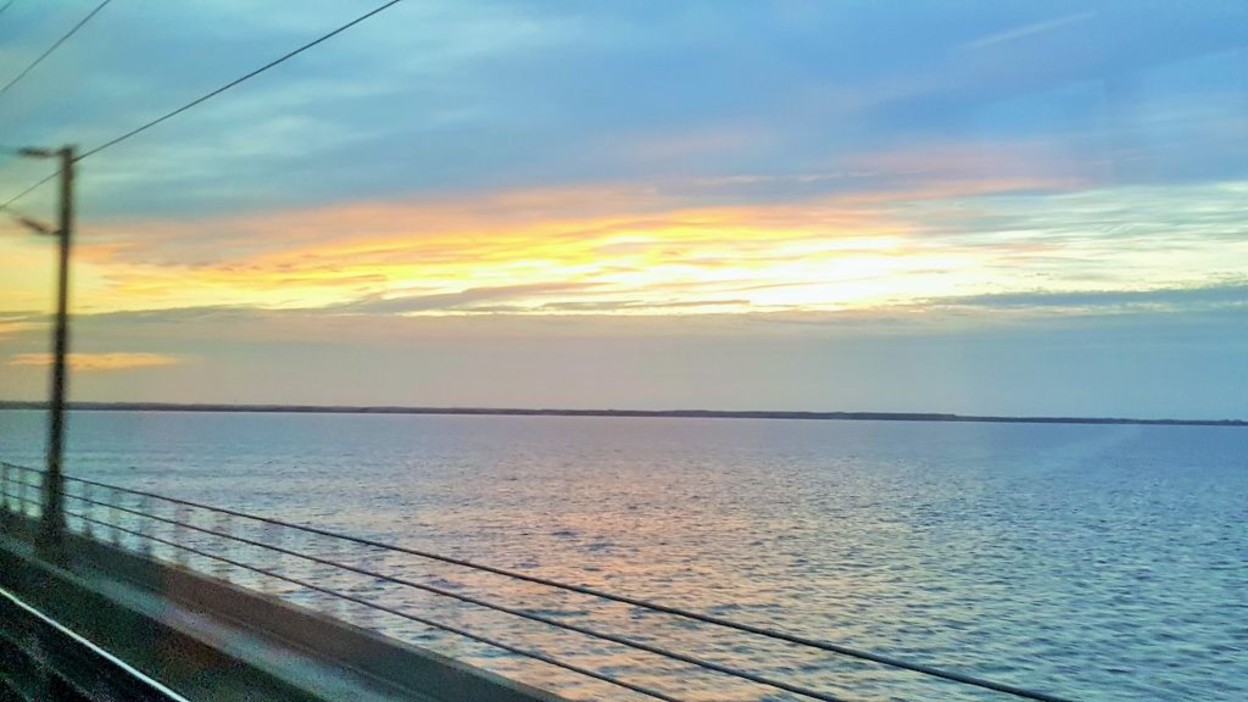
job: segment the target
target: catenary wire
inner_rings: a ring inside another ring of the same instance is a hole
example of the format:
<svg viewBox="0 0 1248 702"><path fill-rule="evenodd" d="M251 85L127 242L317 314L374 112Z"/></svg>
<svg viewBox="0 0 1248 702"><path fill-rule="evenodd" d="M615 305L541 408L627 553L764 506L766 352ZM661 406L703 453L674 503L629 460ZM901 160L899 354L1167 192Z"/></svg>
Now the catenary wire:
<svg viewBox="0 0 1248 702"><path fill-rule="evenodd" d="M57 40L46 50L0 89L0 97L29 74L38 65L58 49L109 4L113 0L103 0L68 31ZM8 9L9 5L5 5L0 11Z"/></svg>
<svg viewBox="0 0 1248 702"><path fill-rule="evenodd" d="M256 69L188 103L83 153L76 160L84 159L129 139L230 89L266 71L331 38L397 4L403 0L391 0L382 5Z"/></svg>
<svg viewBox="0 0 1248 702"><path fill-rule="evenodd" d="M16 195L12 197L2 204L0 204L0 209L8 209L11 205L45 184L58 177L60 173L59 167L57 170L40 180L34 183Z"/></svg>
<svg viewBox="0 0 1248 702"><path fill-rule="evenodd" d="M403 0L389 0L389 1L319 37L302 45L271 61L183 105L82 153L76 157L74 161L80 161L127 140L195 107L251 79L318 45L397 4ZM36 182L5 202L3 206L10 205L56 177L56 172L40 181Z"/></svg>

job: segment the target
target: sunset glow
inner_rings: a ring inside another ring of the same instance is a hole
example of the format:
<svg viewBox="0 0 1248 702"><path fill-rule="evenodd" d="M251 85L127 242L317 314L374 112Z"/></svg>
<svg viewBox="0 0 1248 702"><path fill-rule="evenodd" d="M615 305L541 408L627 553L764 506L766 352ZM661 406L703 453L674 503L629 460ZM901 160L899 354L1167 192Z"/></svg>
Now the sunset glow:
<svg viewBox="0 0 1248 702"><path fill-rule="evenodd" d="M922 207L941 217L941 207L964 207L946 191L933 198L907 193L867 205L848 198L741 207L661 209L662 202L633 201L634 211L584 217L574 210L596 193L569 191L557 198L543 192L539 212L530 209L539 194L511 193L438 205L368 204L179 222L146 220L94 228L80 247L78 310L89 313L210 306L325 310L347 314L383 313L403 315L528 314L573 315L584 314L673 315L860 309L969 295L1090 289L1105 291L1200 286L1215 271L1248 270L1248 246L1200 233L1161 255L1146 251L1116 251L1120 272L1089 285L1055 260L1096 255L1101 243L1090 237L1069 238L1057 221L1044 230L1047 207L1071 207L1060 192L1031 197L1015 228L971 230L957 237L930 233L931 220L905 215L906 207ZM45 276L9 280L8 312L23 312L49 283ZM1197 210L1227 206L1243 186L1228 184L1199 193L1186 207ZM1151 195L1106 190L1082 193L1086 208L1103 208L1125 198ZM1005 208L975 185L981 216ZM221 250L201 249L196 243L217 240L228 245ZM30 245L22 244L21 254L33 259ZM1025 218L1041 218L1039 228Z"/></svg>
<svg viewBox="0 0 1248 702"><path fill-rule="evenodd" d="M73 349L102 358L198 358L196 364L142 364L187 397L349 396L358 402L402 402L429 394L450 403L697 404L735 387L722 406L872 404L900 362L944 390L915 391L937 405L969 384L995 389L1038 374L1014 366L1040 334L1065 335L1113 387L1086 385L1086 401L1130 408L1125 396L1146 381L1158 408L1185 394L1163 388L1172 359L1209 356L1207 383L1220 394L1225 320L1248 310L1248 235L1241 216L1248 193L1248 123L1243 120L1242 52L1219 13L1151 10L1129 20L1139 41L1122 38L1123 9L1108 7L1072 14L1009 6L988 13L917 11L903 18L883 9L835 3L796 11L596 7L586 23L540 7L475 8L450 3L431 16L409 7L263 79L81 163L72 307L80 326ZM192 66L165 69L121 45L63 56L0 109L16 144L94 143L235 70L234 58L193 32L180 36ZM30 355L45 352L53 285L53 243L1 219L0 374L24 397L47 387ZM174 27L210 25L240 31L237 62L248 67L299 32L266 11L240 29L228 13L170 6L150 17L120 7L98 18L164 36ZM677 375L679 355L711 338L739 343L751 382L737 388L738 370ZM15 192L46 173L46 164L11 158L0 171L0 190ZM836 399L808 379L858 366L861 392ZM38 85L79 85L90 111L69 114ZM56 189L46 185L18 203L22 217L51 218ZM1175 355L1142 364L1130 380L1108 371L1139 347ZM484 350L498 341L533 354L514 374ZM553 394L560 372L583 363L585 396ZM362 390L359 358L401 381ZM340 10L324 2L299 22L330 25ZM635 366L615 338L653 345ZM958 349L942 356L909 351L898 339ZM144 87L124 95L103 88L123 74ZM1157 330L1191 348L1144 343ZM966 368L993 369L1000 380L966 376ZM401 348L431 354L419 370ZM91 393L130 390L98 380ZM886 371L872 364L899 353Z"/></svg>

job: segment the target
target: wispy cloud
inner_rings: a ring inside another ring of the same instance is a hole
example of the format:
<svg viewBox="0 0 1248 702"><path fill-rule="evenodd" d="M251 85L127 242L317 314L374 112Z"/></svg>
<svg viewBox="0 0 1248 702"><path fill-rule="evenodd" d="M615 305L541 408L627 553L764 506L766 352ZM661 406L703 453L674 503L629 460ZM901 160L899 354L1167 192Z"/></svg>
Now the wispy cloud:
<svg viewBox="0 0 1248 702"><path fill-rule="evenodd" d="M193 222L151 222L135 226L123 241L82 249L110 293L90 296L95 311L224 305L352 311L361 314L429 314L515 311L574 314L581 310L607 311L617 299L620 313L731 311L744 312L873 306L950 296L1021 292L1123 291L1201 286L1248 268L1248 232L1233 214L1243 183L1044 191L1044 181L966 179L893 193L864 192L749 205L688 207L642 190L573 189L499 193L436 204L378 203ZM179 249L204 259L191 265L175 263ZM225 243L235 236L241 243L204 250L205 242ZM143 255L143 241L166 254L162 256ZM723 300L741 301L728 310Z"/></svg>
<svg viewBox="0 0 1248 702"><path fill-rule="evenodd" d="M170 366L184 363L186 358L166 354L146 353L114 352L116 353L70 353L67 358L69 368L74 371L85 372L123 370L152 367ZM51 354L45 353L14 354L6 363L11 366L50 366L53 360Z"/></svg>
<svg viewBox="0 0 1248 702"><path fill-rule="evenodd" d="M1072 25L1087 21L1095 17L1095 12L1081 12L1013 27L1007 30L991 34L963 44L957 48L965 50L976 50L999 44L1021 40L1025 38L1056 31Z"/></svg>
<svg viewBox="0 0 1248 702"><path fill-rule="evenodd" d="M529 295L525 307L550 311L603 306L608 300L651 301L655 308L696 310L695 301L752 300L755 306L836 305L943 291L932 272L965 268L964 253L907 236L915 227L895 211L903 203L1055 187L1052 181L965 179L897 191L821 194L783 201L714 205L690 203L679 190L643 184L486 192L434 202L377 202L194 220L150 220L100 229L80 249L91 291L82 296L82 311L208 306L335 308L350 304L380 314L379 300L411 299L386 305L414 312L464 308L466 299L497 290L514 298Z"/></svg>
<svg viewBox="0 0 1248 702"><path fill-rule="evenodd" d="M0 339L10 336L44 328L47 325L39 317L33 314L28 315L0 316Z"/></svg>
<svg viewBox="0 0 1248 702"><path fill-rule="evenodd" d="M1060 308L1105 311L1137 308L1155 310L1191 310L1231 306L1248 308L1248 281L1237 284L1183 288L1170 288L1143 290L1056 292L1031 292L965 296L942 301L932 301L938 304L942 303L965 307L977 307L1007 309L1031 308L1048 309Z"/></svg>
<svg viewBox="0 0 1248 702"><path fill-rule="evenodd" d="M500 308L493 305L483 307L482 303L496 303L500 301L517 298L530 300L552 294L580 291L593 286L585 283L551 283L543 284L518 285L468 289L460 292L428 295L407 295L395 297L372 296L336 307L328 310L347 313L370 314L405 314L445 310L457 310L496 311ZM517 310L522 308L507 308Z"/></svg>

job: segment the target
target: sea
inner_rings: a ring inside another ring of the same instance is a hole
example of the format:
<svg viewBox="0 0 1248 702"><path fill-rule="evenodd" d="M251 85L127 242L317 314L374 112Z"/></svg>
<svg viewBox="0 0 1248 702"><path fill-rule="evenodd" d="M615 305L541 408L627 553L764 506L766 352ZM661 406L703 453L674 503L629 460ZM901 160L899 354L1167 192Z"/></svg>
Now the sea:
<svg viewBox="0 0 1248 702"><path fill-rule="evenodd" d="M472 416L94 411L70 414L67 474L333 530L669 605L1081 700L1248 700L1248 429L1235 427L529 416ZM583 626L604 628L656 645L815 688L848 700L1006 700L1010 697L825 653L796 652L766 640L732 637L621 605L483 577L443 564L373 554L372 567L506 602ZM499 617L425 593L342 581L337 584L437 619L661 689L678 699L728 702L797 700L803 697L554 632L536 623ZM371 612L283 583L267 585L278 596L579 700L646 699L621 689L397 617ZM44 414L36 411L0 411L0 461L37 466L43 462ZM223 575L257 588L263 578L241 570ZM350 545L323 545L341 560L354 558Z"/></svg>

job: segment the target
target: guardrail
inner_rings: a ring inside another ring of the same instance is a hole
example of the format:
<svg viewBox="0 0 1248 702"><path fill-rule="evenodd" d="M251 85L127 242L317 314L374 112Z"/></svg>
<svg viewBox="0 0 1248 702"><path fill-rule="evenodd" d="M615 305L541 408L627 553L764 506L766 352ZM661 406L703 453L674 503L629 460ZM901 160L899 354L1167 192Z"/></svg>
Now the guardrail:
<svg viewBox="0 0 1248 702"><path fill-rule="evenodd" d="M0 664L0 699L10 699L5 693L32 700L78 700L97 699L136 702L189 702L186 698L169 689L7 591L0 587L0 642L9 648ZM57 671L56 675L21 675L23 666Z"/></svg>
<svg viewBox="0 0 1248 702"><path fill-rule="evenodd" d="M624 689L647 698L679 702L681 690L716 690L714 699L766 700L809 699L838 702L846 698L794 680L818 676L795 674L840 667L859 672L866 666L904 671L1023 699L1066 702L1057 696L746 623L398 545L85 479L66 477L66 526L91 538L287 600L418 645L432 641L431 631L472 643L477 648L460 654L495 659L500 651L544 664L615 689L612 700ZM39 517L42 470L0 462L0 504L4 511ZM747 670L707 655L745 651L768 660L762 670ZM538 631L516 623L541 625ZM595 622L585 622L592 608Z"/></svg>

